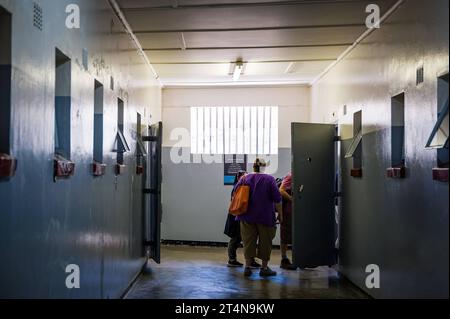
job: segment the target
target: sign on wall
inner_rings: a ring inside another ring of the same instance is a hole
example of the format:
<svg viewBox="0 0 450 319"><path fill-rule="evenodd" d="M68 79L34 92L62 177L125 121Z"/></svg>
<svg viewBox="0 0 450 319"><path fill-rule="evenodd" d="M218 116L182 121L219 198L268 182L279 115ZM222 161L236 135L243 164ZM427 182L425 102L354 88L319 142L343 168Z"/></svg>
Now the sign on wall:
<svg viewBox="0 0 450 319"><path fill-rule="evenodd" d="M233 185L236 174L240 171L247 171L247 156L245 155L224 155L224 185Z"/></svg>

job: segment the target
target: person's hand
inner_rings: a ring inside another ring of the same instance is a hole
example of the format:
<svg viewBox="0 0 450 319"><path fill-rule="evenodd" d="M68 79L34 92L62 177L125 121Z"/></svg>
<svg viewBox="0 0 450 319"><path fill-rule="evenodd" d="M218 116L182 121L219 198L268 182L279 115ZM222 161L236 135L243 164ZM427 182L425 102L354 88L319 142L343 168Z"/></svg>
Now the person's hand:
<svg viewBox="0 0 450 319"><path fill-rule="evenodd" d="M281 225L283 222L283 216L280 214L278 214L277 217L277 219Z"/></svg>

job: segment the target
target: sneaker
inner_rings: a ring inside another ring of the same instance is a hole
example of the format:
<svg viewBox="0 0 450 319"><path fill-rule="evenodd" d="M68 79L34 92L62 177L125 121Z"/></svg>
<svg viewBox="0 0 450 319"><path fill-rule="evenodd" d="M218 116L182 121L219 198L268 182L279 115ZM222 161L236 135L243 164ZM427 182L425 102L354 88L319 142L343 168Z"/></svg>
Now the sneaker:
<svg viewBox="0 0 450 319"><path fill-rule="evenodd" d="M251 268L247 267L246 267L244 272L244 276L246 277L250 277L252 275L252 271Z"/></svg>
<svg viewBox="0 0 450 319"><path fill-rule="evenodd" d="M260 269L262 266L254 260L253 261L250 266L250 268L255 269Z"/></svg>
<svg viewBox="0 0 450 319"><path fill-rule="evenodd" d="M260 276L263 277L267 277L276 276L277 274L276 272L272 270L268 267L264 269L262 268L260 271Z"/></svg>
<svg viewBox="0 0 450 319"><path fill-rule="evenodd" d="M232 261L233 260L229 260L227 266L230 267L241 267L244 265L236 260Z"/></svg>
<svg viewBox="0 0 450 319"><path fill-rule="evenodd" d="M287 270L296 270L297 268L298 267L294 266L288 258L283 258L285 259L282 259L281 263L280 268Z"/></svg>

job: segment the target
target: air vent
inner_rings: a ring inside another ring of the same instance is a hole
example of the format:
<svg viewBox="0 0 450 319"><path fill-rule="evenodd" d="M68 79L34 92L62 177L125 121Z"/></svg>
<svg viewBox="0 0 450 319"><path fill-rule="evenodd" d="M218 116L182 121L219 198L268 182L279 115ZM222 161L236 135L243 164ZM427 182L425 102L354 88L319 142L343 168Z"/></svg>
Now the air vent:
<svg viewBox="0 0 450 319"><path fill-rule="evenodd" d="M424 81L424 68L425 67L421 66L417 69L416 74L416 84L417 86L423 83Z"/></svg>
<svg viewBox="0 0 450 319"><path fill-rule="evenodd" d="M85 70L88 71L88 51L85 47L82 52L82 63Z"/></svg>
<svg viewBox="0 0 450 319"><path fill-rule="evenodd" d="M38 3L33 3L33 25L38 29L41 31L43 30L43 12L42 7L37 4Z"/></svg>

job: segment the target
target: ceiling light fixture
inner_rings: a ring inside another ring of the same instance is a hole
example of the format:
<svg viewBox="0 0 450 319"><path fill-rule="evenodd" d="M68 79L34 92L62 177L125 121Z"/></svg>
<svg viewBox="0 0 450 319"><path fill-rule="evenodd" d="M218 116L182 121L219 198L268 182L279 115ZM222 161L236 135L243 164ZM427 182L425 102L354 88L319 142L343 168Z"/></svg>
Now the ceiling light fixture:
<svg viewBox="0 0 450 319"><path fill-rule="evenodd" d="M243 73L244 69L244 65L242 61L238 61L234 64L233 77L233 81L237 82L238 80L239 82L240 77Z"/></svg>

